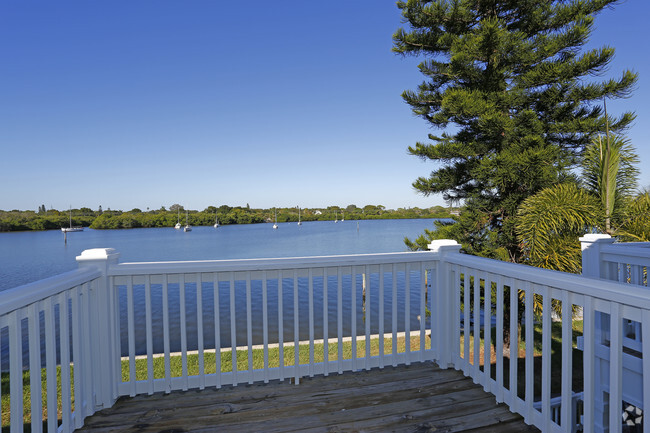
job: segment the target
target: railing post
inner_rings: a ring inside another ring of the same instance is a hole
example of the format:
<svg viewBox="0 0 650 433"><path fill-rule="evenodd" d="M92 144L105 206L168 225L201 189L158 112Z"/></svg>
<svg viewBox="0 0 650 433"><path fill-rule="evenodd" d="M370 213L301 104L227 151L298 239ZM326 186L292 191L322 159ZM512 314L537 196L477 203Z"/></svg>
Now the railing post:
<svg viewBox="0 0 650 433"><path fill-rule="evenodd" d="M450 254L456 254L460 252L461 245L453 240L434 240L428 245L428 249L433 252L439 254L439 260L437 268L435 283L436 284L435 295L436 302L431 313L433 315L432 323L435 323L435 329L432 329L432 336L436 335L438 358L437 362L441 369L445 369L453 366L452 350L453 344L458 344L457 340L453 343L453 339L459 337L452 334L454 327L452 322L454 317L453 292L452 282L450 276L450 270L446 261L446 257Z"/></svg>
<svg viewBox="0 0 650 433"><path fill-rule="evenodd" d="M109 268L118 263L119 255L113 248L97 248L83 251L76 259L80 268L87 267L98 268L103 274L98 280L97 284L90 287L90 310L88 315L91 319L87 325L89 330L91 339L91 365L82 368L90 368L92 377L94 401L94 411L111 407L117 398L112 391L117 380L113 363L119 361L119 356L115 354L114 334L116 317L115 312L115 303L110 291L112 290L108 274Z"/></svg>
<svg viewBox="0 0 650 433"><path fill-rule="evenodd" d="M582 275L586 277L595 278L606 278L606 269L601 260L601 247L614 243L615 239L606 234L587 234L580 238L582 254Z"/></svg>
<svg viewBox="0 0 650 433"><path fill-rule="evenodd" d="M616 240L606 234L587 234L580 238L582 254L582 275L591 278L608 278L608 272L607 265L601 261L601 250L603 246L610 245ZM608 407L605 399L605 387L604 378L607 377L605 370L609 368L609 362L599 357L594 352L593 365L594 390L593 394L594 404L594 412L593 416L595 432L601 432L606 431L605 421L607 418ZM594 310L594 328L593 333L595 340L595 344L605 347L605 340L608 339L609 329L609 315ZM585 395L585 399L593 397Z"/></svg>

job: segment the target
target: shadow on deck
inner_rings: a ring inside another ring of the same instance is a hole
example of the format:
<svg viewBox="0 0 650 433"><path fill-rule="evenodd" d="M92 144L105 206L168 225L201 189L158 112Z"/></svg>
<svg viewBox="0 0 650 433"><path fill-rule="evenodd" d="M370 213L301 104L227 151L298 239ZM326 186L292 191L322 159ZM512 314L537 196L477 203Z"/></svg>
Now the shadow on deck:
<svg viewBox="0 0 650 433"><path fill-rule="evenodd" d="M120 399L113 407L87 418L82 432L227 432L286 432L290 431L371 432L539 432L536 428L524 424L522 417L510 412L504 404L497 404L493 396L455 370L441 370L432 361L412 365L332 375L325 377L303 378L298 386L291 384L289 380L198 391L176 392Z"/></svg>

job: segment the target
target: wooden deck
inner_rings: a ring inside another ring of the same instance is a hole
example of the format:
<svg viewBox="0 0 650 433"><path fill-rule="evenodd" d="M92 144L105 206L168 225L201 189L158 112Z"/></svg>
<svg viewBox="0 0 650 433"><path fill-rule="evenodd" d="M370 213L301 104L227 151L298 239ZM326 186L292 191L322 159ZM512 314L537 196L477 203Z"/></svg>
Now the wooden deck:
<svg viewBox="0 0 650 433"><path fill-rule="evenodd" d="M494 397L456 370L442 370L429 361L395 368L391 367L324 377L302 378L298 387L288 381L210 389L120 399L112 408L99 412L86 420L83 432L155 432L162 433L191 432L286 432L290 431L349 432L538 432L538 429L525 425L521 417L510 412L504 404L497 405Z"/></svg>

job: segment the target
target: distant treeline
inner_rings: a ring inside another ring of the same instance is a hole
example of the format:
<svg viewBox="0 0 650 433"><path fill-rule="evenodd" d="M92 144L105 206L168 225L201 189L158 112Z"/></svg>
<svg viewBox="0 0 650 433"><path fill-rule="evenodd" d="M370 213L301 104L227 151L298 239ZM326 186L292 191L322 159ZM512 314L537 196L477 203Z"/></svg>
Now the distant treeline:
<svg viewBox="0 0 650 433"><path fill-rule="evenodd" d="M218 207L210 206L202 211L186 210L181 206L176 204L167 209L142 211L136 208L129 211L101 210L94 211L89 208L84 208L58 211L41 206L38 211L0 211L0 231L50 230L70 226L70 214L73 226L89 227L93 229L120 229L154 227L172 227L178 222L194 226L213 225L216 217L220 225L261 223L274 221L276 210L278 222L297 222L299 217L298 208L254 209L248 207L232 207L225 205ZM325 208L300 209L300 217L302 221L313 221L341 219L351 220L370 219L444 218L450 217L450 209L439 206L424 209L414 208L391 210L379 205L368 205L361 208L351 204L345 208L333 206Z"/></svg>

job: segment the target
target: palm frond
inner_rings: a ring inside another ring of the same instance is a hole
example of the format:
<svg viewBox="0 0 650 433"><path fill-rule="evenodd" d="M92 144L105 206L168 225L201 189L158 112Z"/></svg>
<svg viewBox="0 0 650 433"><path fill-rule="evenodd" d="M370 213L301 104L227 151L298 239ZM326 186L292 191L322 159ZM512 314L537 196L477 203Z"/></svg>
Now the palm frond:
<svg viewBox="0 0 650 433"><path fill-rule="evenodd" d="M561 184L543 190L523 202L519 209L516 227L519 241L529 264L545 268L575 272L580 269L579 246L575 240L579 236L598 227L601 220L602 211L598 199L588 192L573 184Z"/></svg>
<svg viewBox="0 0 650 433"><path fill-rule="evenodd" d="M610 221L620 216L623 209L636 188L639 170L636 166L639 160L634 148L627 139L613 135L604 137L598 136L585 150L582 167L585 188L599 198L605 213L606 231L612 233Z"/></svg>
<svg viewBox="0 0 650 433"><path fill-rule="evenodd" d="M617 231L618 238L622 241L629 241L650 242L650 192L646 192L641 194L626 207L625 212Z"/></svg>

